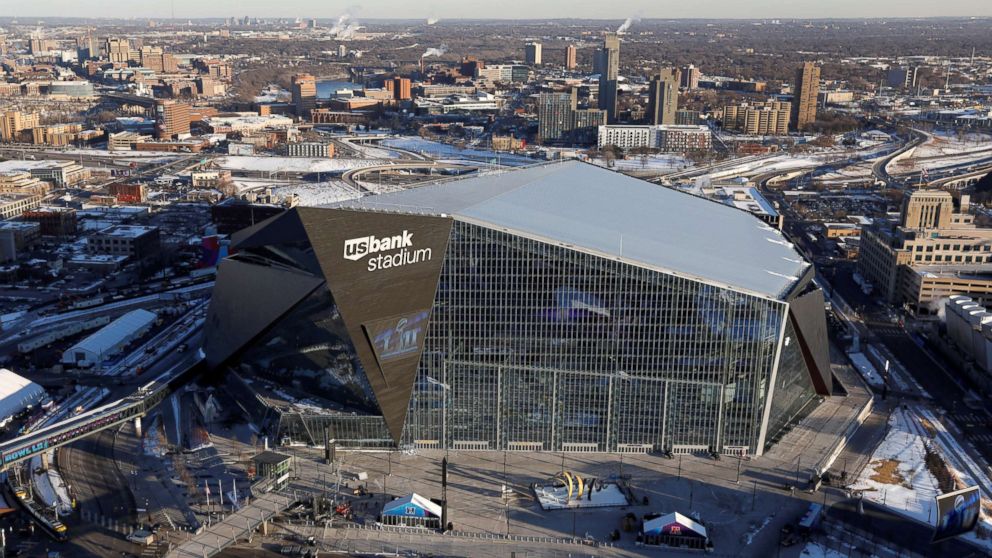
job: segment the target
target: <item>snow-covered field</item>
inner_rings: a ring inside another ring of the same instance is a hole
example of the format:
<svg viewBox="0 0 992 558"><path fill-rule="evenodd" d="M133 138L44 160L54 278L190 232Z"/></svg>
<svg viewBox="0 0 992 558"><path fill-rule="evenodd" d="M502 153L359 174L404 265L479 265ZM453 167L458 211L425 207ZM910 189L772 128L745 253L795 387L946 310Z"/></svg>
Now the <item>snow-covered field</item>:
<svg viewBox="0 0 992 558"><path fill-rule="evenodd" d="M873 454L870 461L852 487L857 490L863 490L865 499L891 508L899 513L925 523L935 523L936 507L935 498L940 492L937 480L926 467L925 458L928 440L926 433L915 414L899 407L891 415L889 421L889 432Z"/></svg>
<svg viewBox="0 0 992 558"><path fill-rule="evenodd" d="M990 481L981 468L977 466L936 415L930 410L910 406L897 408L889 418L889 432L873 454L869 463L851 488L864 491L864 498L890 508L895 512L932 525L937 522L935 496L941 493L937 480L927 467L925 460L927 446L935 451L945 463L952 477L956 478L959 486L988 485ZM976 531L963 536L992 552L992 540L979 538ZM992 527L992 519L982 514L980 527L987 532ZM985 478L975 479L967 471L975 471Z"/></svg>
<svg viewBox="0 0 992 558"><path fill-rule="evenodd" d="M981 133L967 133L959 137L956 133L942 131L934 133L930 140L916 148L912 156L914 158L938 157L966 153L986 149L992 149L992 136Z"/></svg>
<svg viewBox="0 0 992 558"><path fill-rule="evenodd" d="M680 170L694 166L693 162L680 156L668 154L657 154L644 157L632 157L628 159L617 159L612 162L612 168L623 171L633 171L646 170L656 171L669 170L673 171ZM599 166L608 167L606 159L594 158L588 161Z"/></svg>
<svg viewBox="0 0 992 558"><path fill-rule="evenodd" d="M842 182L846 180L871 179L872 175L872 162L865 162L841 168L831 172L820 175L816 177L816 181L833 182Z"/></svg>
<svg viewBox="0 0 992 558"><path fill-rule="evenodd" d="M300 173L337 172L377 165L378 161L373 160L348 158L312 158L278 157L238 156L227 156L216 159L219 168L230 170L267 172L296 172Z"/></svg>
<svg viewBox="0 0 992 558"><path fill-rule="evenodd" d="M427 140L417 137L402 138L388 139L381 142L383 146L409 150L436 159L458 159L471 160L477 162L494 162L498 159L500 166L522 166L540 162L527 157L504 153L498 153L493 151L473 148L459 149L451 145Z"/></svg>

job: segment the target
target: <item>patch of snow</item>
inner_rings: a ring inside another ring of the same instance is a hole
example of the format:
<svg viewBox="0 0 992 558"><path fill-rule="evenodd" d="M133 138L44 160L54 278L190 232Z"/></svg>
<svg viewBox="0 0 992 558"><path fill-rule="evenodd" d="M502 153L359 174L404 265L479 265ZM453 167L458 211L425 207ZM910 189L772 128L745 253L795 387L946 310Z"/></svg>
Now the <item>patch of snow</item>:
<svg viewBox="0 0 992 558"><path fill-rule="evenodd" d="M341 158L316 158L241 156L225 156L215 160L219 168L228 170L266 172L292 172L299 173L338 172L371 166L378 164L375 160L367 159Z"/></svg>

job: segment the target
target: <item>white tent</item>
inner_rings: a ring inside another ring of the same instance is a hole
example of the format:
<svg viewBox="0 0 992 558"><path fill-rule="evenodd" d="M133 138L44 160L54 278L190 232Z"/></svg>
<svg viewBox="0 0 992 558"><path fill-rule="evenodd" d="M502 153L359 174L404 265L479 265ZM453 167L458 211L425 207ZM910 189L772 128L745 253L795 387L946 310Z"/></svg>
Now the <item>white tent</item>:
<svg viewBox="0 0 992 558"><path fill-rule="evenodd" d="M46 395L45 390L39 385L7 369L0 368L0 423L28 407L39 403Z"/></svg>

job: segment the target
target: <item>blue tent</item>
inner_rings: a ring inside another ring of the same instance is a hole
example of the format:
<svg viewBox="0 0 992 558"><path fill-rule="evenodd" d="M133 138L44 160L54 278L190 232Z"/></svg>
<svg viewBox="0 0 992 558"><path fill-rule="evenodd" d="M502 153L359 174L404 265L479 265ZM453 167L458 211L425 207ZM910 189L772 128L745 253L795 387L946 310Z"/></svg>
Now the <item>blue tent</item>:
<svg viewBox="0 0 992 558"><path fill-rule="evenodd" d="M441 506L418 494L412 493L394 500L384 505L381 515L384 524L416 526L439 527L442 514Z"/></svg>

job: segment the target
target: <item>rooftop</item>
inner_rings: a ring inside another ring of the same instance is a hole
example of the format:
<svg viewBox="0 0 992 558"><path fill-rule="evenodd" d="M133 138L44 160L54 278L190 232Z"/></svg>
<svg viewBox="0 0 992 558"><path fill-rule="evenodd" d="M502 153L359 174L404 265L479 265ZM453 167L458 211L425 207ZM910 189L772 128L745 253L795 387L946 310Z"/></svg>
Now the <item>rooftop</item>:
<svg viewBox="0 0 992 558"><path fill-rule="evenodd" d="M104 236L110 236L126 238L136 238L148 233L156 229L156 227L151 227L128 225L117 225L100 231L100 234Z"/></svg>
<svg viewBox="0 0 992 558"><path fill-rule="evenodd" d="M569 161L423 186L402 191L335 203L331 207L451 216L457 220L501 230L663 272L781 300L809 266L781 233L744 211L580 162Z"/></svg>

